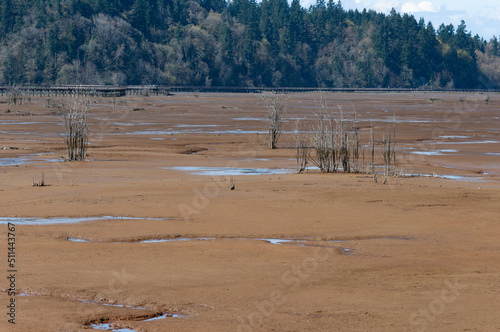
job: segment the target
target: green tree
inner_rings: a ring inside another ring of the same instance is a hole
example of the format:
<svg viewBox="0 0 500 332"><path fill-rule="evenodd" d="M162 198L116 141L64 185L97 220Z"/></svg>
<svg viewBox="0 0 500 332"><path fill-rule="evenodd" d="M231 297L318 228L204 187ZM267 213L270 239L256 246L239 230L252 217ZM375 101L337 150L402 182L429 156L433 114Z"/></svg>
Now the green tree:
<svg viewBox="0 0 500 332"><path fill-rule="evenodd" d="M429 22L426 28L420 30L418 34L418 49L417 53L418 59L418 71L415 73L419 76L425 77L427 81L431 80L434 73L438 71L438 65L442 60L441 56L438 49L438 42L433 25Z"/></svg>
<svg viewBox="0 0 500 332"><path fill-rule="evenodd" d="M439 28L438 29L438 37L441 42L446 44L450 42L453 39L455 30L453 25L451 24L447 25L441 24Z"/></svg>
<svg viewBox="0 0 500 332"><path fill-rule="evenodd" d="M499 42L496 36L493 36L493 37L490 42L491 46L491 54L494 56L498 56L500 53L500 49Z"/></svg>
<svg viewBox="0 0 500 332"><path fill-rule="evenodd" d="M149 31L151 22L151 17L152 9L150 4L148 0L135 0L132 9L132 13L130 19L131 24L136 28L146 35L149 35Z"/></svg>
<svg viewBox="0 0 500 332"><path fill-rule="evenodd" d="M13 15L12 9L12 5L11 0L1 0L0 5L0 39L3 39L6 35L8 33L11 31L13 24L12 13Z"/></svg>
<svg viewBox="0 0 500 332"><path fill-rule="evenodd" d="M299 0L293 0L290 7L289 24L289 29L290 37L293 49L295 46L298 42L304 42L306 35L306 24L304 19L305 13L300 4Z"/></svg>
<svg viewBox="0 0 500 332"><path fill-rule="evenodd" d="M226 8L226 4L225 0L201 0L200 2L201 6L207 10L208 11L212 10L217 12L221 12Z"/></svg>

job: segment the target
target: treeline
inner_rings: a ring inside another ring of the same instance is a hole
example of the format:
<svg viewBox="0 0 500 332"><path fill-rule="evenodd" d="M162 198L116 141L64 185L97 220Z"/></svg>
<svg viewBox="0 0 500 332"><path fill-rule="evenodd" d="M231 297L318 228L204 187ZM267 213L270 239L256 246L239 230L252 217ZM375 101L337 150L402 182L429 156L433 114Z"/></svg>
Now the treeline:
<svg viewBox="0 0 500 332"><path fill-rule="evenodd" d="M432 24L406 14L402 15L394 11L387 15L373 11L344 10L340 2L319 0L309 8L302 8L298 0L289 3L285 0L183 0L0 0L0 84L120 84L215 85L243 86L366 87L498 88L500 84L500 45L495 37L487 41L468 32L464 21L457 27L443 24L436 29Z"/></svg>

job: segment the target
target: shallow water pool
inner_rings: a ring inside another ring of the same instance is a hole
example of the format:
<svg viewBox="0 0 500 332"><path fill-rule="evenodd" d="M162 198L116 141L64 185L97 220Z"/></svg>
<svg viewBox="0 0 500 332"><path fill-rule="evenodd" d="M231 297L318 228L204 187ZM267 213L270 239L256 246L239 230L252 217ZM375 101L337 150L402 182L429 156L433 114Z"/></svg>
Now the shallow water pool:
<svg viewBox="0 0 500 332"><path fill-rule="evenodd" d="M286 169L282 168L278 169L264 168L247 168L225 167L194 167L188 166L186 167L168 167L162 169L174 169L172 170L187 172L195 175L214 176L227 176L250 175L261 175L280 174L284 174L293 173L294 171L290 169Z"/></svg>
<svg viewBox="0 0 500 332"><path fill-rule="evenodd" d="M0 224L4 224L13 223L17 225L43 225L66 224L71 224L91 221L106 220L104 221L113 220L170 220L167 218L148 218L136 217L114 216L100 216L98 217L57 217L47 218L29 217L25 218L21 217L0 217Z"/></svg>

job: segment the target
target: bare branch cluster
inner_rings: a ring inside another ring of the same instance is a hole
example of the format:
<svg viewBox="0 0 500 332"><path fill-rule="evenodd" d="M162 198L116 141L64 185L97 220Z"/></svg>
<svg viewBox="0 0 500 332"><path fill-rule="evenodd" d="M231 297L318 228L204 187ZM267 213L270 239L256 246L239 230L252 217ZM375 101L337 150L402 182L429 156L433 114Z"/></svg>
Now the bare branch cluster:
<svg viewBox="0 0 500 332"><path fill-rule="evenodd" d="M64 117L65 131L65 139L68 155L68 159L71 161L82 161L86 159L88 143L89 128L88 117L88 101L83 98L82 96L74 95L70 106L67 113Z"/></svg>
<svg viewBox="0 0 500 332"><path fill-rule="evenodd" d="M7 100L8 104L14 104L12 105L23 104L30 104L31 102L31 97L27 95L17 87L12 87L7 90Z"/></svg>
<svg viewBox="0 0 500 332"><path fill-rule="evenodd" d="M357 126L356 111L352 112L352 119L346 119L342 108L338 106L338 114L329 108L325 98L321 95L320 105L321 111L316 114L317 121L315 126L312 127L310 144L315 153L310 156L311 161L324 173L337 172L341 166L345 173L360 171L359 159L360 153L359 129Z"/></svg>
<svg viewBox="0 0 500 332"><path fill-rule="evenodd" d="M391 167L396 165L396 155L395 151L396 145L395 120L392 123L392 129L389 122L383 132L383 152L382 150L384 165L384 175L386 179L391 173Z"/></svg>
<svg viewBox="0 0 500 332"><path fill-rule="evenodd" d="M307 135L304 130L302 130L300 121L297 121L294 128L293 135L295 142L296 155L297 165L297 172L300 173L304 172L307 168L309 157L310 159L310 149Z"/></svg>
<svg viewBox="0 0 500 332"><path fill-rule="evenodd" d="M261 97L265 103L268 111L266 118L268 124L269 138L269 147L274 150L277 146L277 143L281 134L283 122L283 115L286 109L287 99L285 94L280 93L276 94L266 95Z"/></svg>
<svg viewBox="0 0 500 332"><path fill-rule="evenodd" d="M33 178L33 182L32 186L35 187L44 187L46 185L45 182L45 177L43 171L40 176L41 177L35 177Z"/></svg>
<svg viewBox="0 0 500 332"><path fill-rule="evenodd" d="M365 155L361 137L361 128L358 126L356 108L347 117L340 105L337 112L329 108L325 99L321 95L320 106L321 111L316 114L316 122L308 133L299 122L296 123L293 135L295 142L297 165L297 171L301 173L307 170L309 161L323 173L338 172L341 168L344 173L370 173L375 174L375 145L381 145L382 155L378 160L383 160L385 178L394 173L396 162L396 138L395 121L389 122L383 132L382 141L375 142L375 129L372 123L369 127L370 131L364 135L369 135L370 143L364 143L371 148L371 164L365 168Z"/></svg>

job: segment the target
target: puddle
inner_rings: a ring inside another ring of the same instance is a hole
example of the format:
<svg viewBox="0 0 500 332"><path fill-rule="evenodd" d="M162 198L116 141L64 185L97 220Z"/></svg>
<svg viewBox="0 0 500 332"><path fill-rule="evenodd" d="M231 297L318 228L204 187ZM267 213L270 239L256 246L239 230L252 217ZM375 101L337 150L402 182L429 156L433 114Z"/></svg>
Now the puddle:
<svg viewBox="0 0 500 332"><path fill-rule="evenodd" d="M98 135L105 136L132 135L149 135L153 136L162 135L171 135L194 134L213 135L236 134L268 134L268 131L260 130L245 130L241 129L229 130L202 130L202 127L197 129L185 130L174 130L170 129L166 130L148 130L136 131L121 133L101 133ZM282 131L282 134L292 134L294 131Z"/></svg>
<svg viewBox="0 0 500 332"><path fill-rule="evenodd" d="M21 165L29 163L29 161L25 158L27 157L17 157L15 158L0 158L0 166L10 166Z"/></svg>
<svg viewBox="0 0 500 332"><path fill-rule="evenodd" d="M29 164L33 163L46 162L63 162L63 159L46 159L36 158L43 155L50 155L50 153L38 153L40 154L35 154L15 157L11 158L0 158L0 166L12 166Z"/></svg>
<svg viewBox="0 0 500 332"><path fill-rule="evenodd" d="M92 329L99 330L103 330L115 332L138 332L135 330L126 328L122 329L114 329L111 327L111 323L103 323L99 324L90 324L90 326Z"/></svg>
<svg viewBox="0 0 500 332"><path fill-rule="evenodd" d="M232 120L241 121L266 121L266 119L264 118L248 117L242 117L238 118L232 118Z"/></svg>
<svg viewBox="0 0 500 332"><path fill-rule="evenodd" d="M445 150L426 151L410 151L410 153L420 155L436 156L440 156L445 155L451 153L457 153L458 151L459 150L451 149L443 149Z"/></svg>
<svg viewBox="0 0 500 332"><path fill-rule="evenodd" d="M107 323L91 324L89 325L92 329L97 330L103 330L115 332L137 332L137 330L126 328L113 328L114 323L110 322L112 323ZM181 318L185 317L180 315L174 314L166 313L159 316L154 317L146 319L138 320L133 320L136 322L147 322L165 319L168 318Z"/></svg>
<svg viewBox="0 0 500 332"><path fill-rule="evenodd" d="M267 131L257 130L245 130L237 129L235 130L227 130L207 131L190 131L178 132L181 133L190 133L209 134L265 134L269 133Z"/></svg>
<svg viewBox="0 0 500 332"><path fill-rule="evenodd" d="M500 153L484 153L484 155L495 156L500 156Z"/></svg>
<svg viewBox="0 0 500 332"><path fill-rule="evenodd" d="M484 141L474 141L456 142L436 142L433 144L439 144L443 145L448 144L448 145L453 144L457 144L455 145L462 144L493 144L500 143L500 141L486 140Z"/></svg>
<svg viewBox="0 0 500 332"><path fill-rule="evenodd" d="M208 128L221 127L225 127L229 125L219 125L211 124L201 125L191 124L193 125L187 124L179 124L174 127L181 128Z"/></svg>
<svg viewBox="0 0 500 332"><path fill-rule="evenodd" d="M165 140L165 138L148 138L151 140Z"/></svg>
<svg viewBox="0 0 500 332"><path fill-rule="evenodd" d="M255 239L265 241L272 244L279 245L290 245L304 247L330 247L321 243L342 243L346 241L332 240L318 240L319 243L308 243L308 240L304 239ZM334 248L338 249L341 254L346 254L354 252L352 249L334 246ZM314 241L314 239L309 239Z"/></svg>
<svg viewBox="0 0 500 332"><path fill-rule="evenodd" d="M289 245L303 247L322 247L335 248L341 255L351 255L355 253L355 250L350 248L341 247L337 245L326 245L329 244L338 244L368 240L386 239L387 240L405 240L410 241L415 239L407 237L395 237L381 237L363 238L359 239L337 240L321 240L314 237L292 238L223 238L201 237L181 237L177 238L155 239L146 240L131 242L132 241L114 242L94 242L83 239L70 237L66 240L74 242L97 243L111 243L115 244L124 243L151 243L174 242L194 241L211 240L244 240L263 241L270 244L277 245ZM170 314L165 314L166 317L182 317ZM150 320L161 319L163 318L158 317L149 319Z"/></svg>
<svg viewBox="0 0 500 332"><path fill-rule="evenodd" d="M279 245L287 243L300 242L305 242L308 240L302 239L297 240L291 239L272 239L260 238L255 240L259 240L267 242L272 244Z"/></svg>
<svg viewBox="0 0 500 332"><path fill-rule="evenodd" d="M413 174L407 174L404 176L411 177L432 177L445 179L458 181L467 182L480 182L485 181L484 177L476 176L451 175L443 174L444 175L436 174L421 174L415 173Z"/></svg>
<svg viewBox="0 0 500 332"><path fill-rule="evenodd" d="M69 237L68 236L67 240L72 242L85 243L89 243L92 242L84 239Z"/></svg>
<svg viewBox="0 0 500 332"><path fill-rule="evenodd" d="M172 169L177 171L181 171L191 173L195 175L214 176L226 176L249 175L263 175L280 174L284 174L293 173L294 171L290 169L286 169L254 168L243 168L221 167L168 167L163 169Z"/></svg>
<svg viewBox="0 0 500 332"><path fill-rule="evenodd" d="M151 129L145 130L134 131L122 133L101 133L98 135L105 136L130 135L149 135L153 136L164 135L170 135L193 134L214 134L218 135L223 134L267 134L267 131L259 130L245 130L241 129L227 130L202 130L205 129L209 129L214 127L206 127L203 125L196 126L195 125L187 127L178 127L181 128L188 128L183 130L168 128L164 130ZM222 127L222 125L212 125L218 127ZM288 133L283 131L282 133Z"/></svg>
<svg viewBox="0 0 500 332"><path fill-rule="evenodd" d="M41 124L56 124L61 126L65 125L64 124L60 122L50 121L42 122L44 121L28 121L18 122L14 120L3 120L0 124L1 125L22 125Z"/></svg>
<svg viewBox="0 0 500 332"><path fill-rule="evenodd" d="M439 136L439 138L446 139L464 139L468 138L468 136L452 135L446 135L442 136Z"/></svg>
<svg viewBox="0 0 500 332"><path fill-rule="evenodd" d="M469 176L453 175L438 175L439 179L440 178L446 179L453 180L468 182L479 182L484 181L484 177Z"/></svg>
<svg viewBox="0 0 500 332"><path fill-rule="evenodd" d="M193 241L211 240L215 240L217 238L202 237L200 238L180 238L160 239L155 239L139 241L137 242L142 243L155 243L170 242L174 242Z"/></svg>
<svg viewBox="0 0 500 332"><path fill-rule="evenodd" d="M91 241L84 239L72 237L69 237L65 240L78 243L109 243L113 244L134 243L154 243L177 242L195 241L218 240L246 240L263 241L270 244L277 245L289 245L305 247L325 247L325 245L320 243L342 243L347 241L333 240L322 241L311 238L223 238L201 237L191 237L193 238L186 237L159 239L153 239L137 241L108 242ZM334 247L342 253L350 253L353 249L338 247ZM312 241L313 243L307 243ZM319 243L314 243L315 242L321 242Z"/></svg>
<svg viewBox="0 0 500 332"><path fill-rule="evenodd" d="M117 122L113 122L112 125L121 126L131 126L148 125L154 125L158 123L131 123Z"/></svg>
<svg viewBox="0 0 500 332"><path fill-rule="evenodd" d="M174 242L197 241L212 240L216 240L217 238L204 237L196 238L191 238L183 237L175 238L153 239L137 241L128 241L114 242L92 241L86 239L71 237L69 237L65 239L72 242L81 243L110 243L114 244L127 243L155 243ZM221 238L224 239L226 238Z"/></svg>
<svg viewBox="0 0 500 332"><path fill-rule="evenodd" d="M357 118L357 122L377 122L394 123L392 122L399 123L427 123L434 122L436 121L428 120L424 120L398 119L394 120L393 118L383 119L369 119Z"/></svg>
<svg viewBox="0 0 500 332"><path fill-rule="evenodd" d="M1 134L12 135L22 135L26 136L33 135L35 134L39 136L50 137L55 137L59 136L59 138L61 134L56 132L51 132L39 130L34 130L32 131L0 131Z"/></svg>
<svg viewBox="0 0 500 332"><path fill-rule="evenodd" d="M182 318L183 316L175 314L166 313L160 316L155 317L144 320L142 321L146 322L159 320L167 318Z"/></svg>
<svg viewBox="0 0 500 332"><path fill-rule="evenodd" d="M60 217L44 218L30 217L26 218L18 217L0 217L0 224L14 223L20 225L43 225L66 224L71 224L91 221L104 220L169 220L171 219L167 218L150 218L134 217L112 216L100 216L98 217Z"/></svg>

